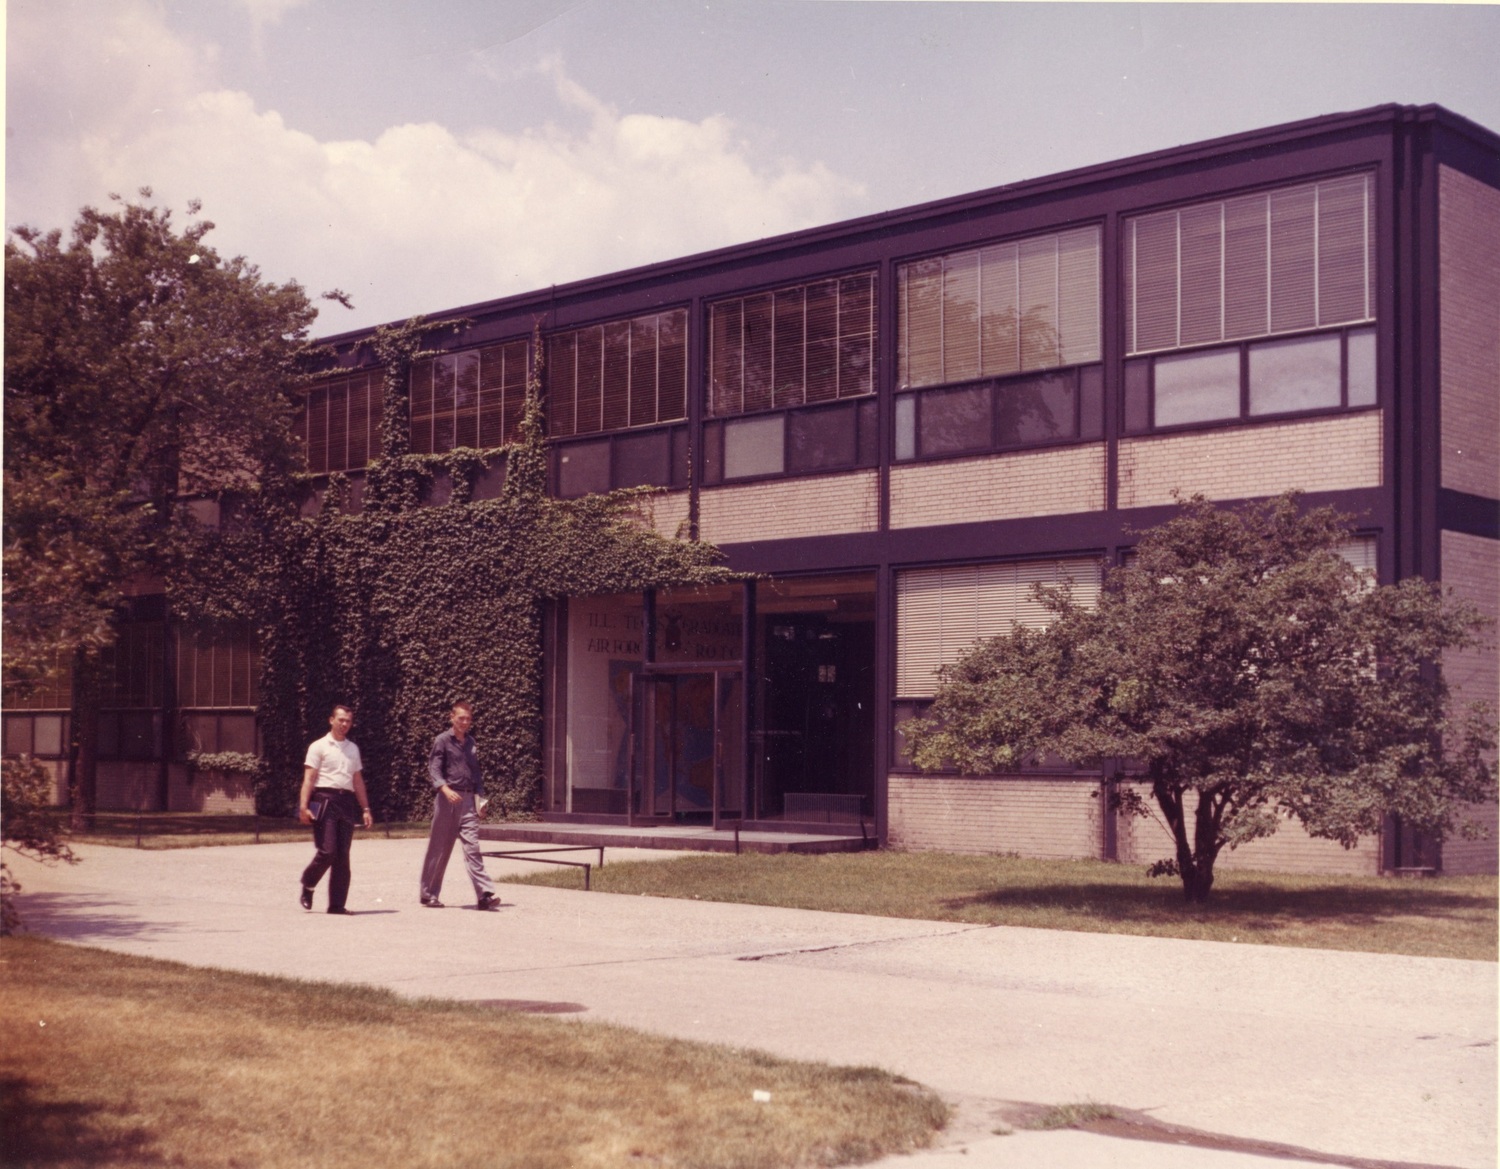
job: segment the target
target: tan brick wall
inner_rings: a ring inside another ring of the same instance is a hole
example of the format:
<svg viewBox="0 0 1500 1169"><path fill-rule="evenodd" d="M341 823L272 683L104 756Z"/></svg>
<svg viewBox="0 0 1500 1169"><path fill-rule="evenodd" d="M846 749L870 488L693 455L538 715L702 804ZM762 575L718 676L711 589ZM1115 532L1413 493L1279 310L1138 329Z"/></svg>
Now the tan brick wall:
<svg viewBox="0 0 1500 1169"><path fill-rule="evenodd" d="M795 478L702 490L698 509L701 539L718 544L872 531L878 527L878 478L875 470L833 475Z"/></svg>
<svg viewBox="0 0 1500 1169"><path fill-rule="evenodd" d="M639 513L643 523L665 538L687 538L690 509L689 494L685 491L647 495L640 500Z"/></svg>
<svg viewBox="0 0 1500 1169"><path fill-rule="evenodd" d="M894 774L889 777L888 836L890 845L910 849L985 854L1011 854L1039 858L1087 858L1100 856L1102 838L1098 778L1045 778L922 776Z"/></svg>
<svg viewBox="0 0 1500 1169"><path fill-rule="evenodd" d="M1105 505L1105 450L1102 443L893 467L891 473L890 522L893 529L1101 510Z"/></svg>
<svg viewBox="0 0 1500 1169"><path fill-rule="evenodd" d="M224 815L229 814L253 814L255 810L253 781L247 777L200 771L193 773L189 782L187 769L174 767L169 792L172 810Z"/></svg>
<svg viewBox="0 0 1500 1169"><path fill-rule="evenodd" d="M1354 414L1265 425L1222 428L1209 431L1123 440L1119 452L1119 505L1124 508L1169 504L1174 489L1190 494L1199 492L1212 499L1234 499L1270 496L1292 488L1319 492L1381 485L1382 417L1377 410Z"/></svg>
<svg viewBox="0 0 1500 1169"><path fill-rule="evenodd" d="M1273 835L1221 853L1214 870L1253 870L1332 875L1378 875L1380 867L1380 846L1378 836L1362 838L1352 850L1346 850L1336 842L1313 838L1295 821L1288 821ZM1164 824L1157 817L1145 818L1120 816L1118 827L1118 855L1122 863L1145 865L1175 856L1175 846ZM1148 790L1142 789L1143 798L1155 809Z"/></svg>
<svg viewBox="0 0 1500 1169"><path fill-rule="evenodd" d="M1500 192L1449 167L1439 168L1440 349L1441 373L1441 485L1490 498L1500 497Z"/></svg>
<svg viewBox="0 0 1500 1169"><path fill-rule="evenodd" d="M1444 585L1480 609L1490 620L1500 622L1500 541L1445 530L1440 534L1441 570ZM1459 702L1487 701L1493 710L1500 710L1500 656L1495 645L1500 626L1488 631L1481 646L1444 654L1443 669L1453 697ZM1490 831L1488 839L1470 841L1457 837L1444 842L1442 853L1444 871L1449 873L1496 872L1500 865L1500 817L1495 804L1472 809L1469 818Z"/></svg>

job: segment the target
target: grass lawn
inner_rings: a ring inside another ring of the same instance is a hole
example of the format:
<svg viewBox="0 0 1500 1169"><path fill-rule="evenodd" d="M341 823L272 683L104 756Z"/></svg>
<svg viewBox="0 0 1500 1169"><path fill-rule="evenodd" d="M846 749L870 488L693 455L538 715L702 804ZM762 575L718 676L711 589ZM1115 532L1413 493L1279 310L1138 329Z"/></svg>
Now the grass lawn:
<svg viewBox="0 0 1500 1169"><path fill-rule="evenodd" d="M68 842L159 849L254 843L301 842L309 839L310 829L294 819L241 814L99 812L95 814L92 828L84 831L74 831L68 827L68 811L57 812L62 839ZM378 823L365 834L402 838L427 835L430 825L425 822Z"/></svg>
<svg viewBox="0 0 1500 1169"><path fill-rule="evenodd" d="M1497 959L1497 879L1493 876L1420 879L1303 876L1261 872L1220 872L1207 906L1188 906L1176 878L1148 879L1140 867L1096 861L1054 861L883 850L818 856L787 854L707 854L659 862L609 864L593 872L592 887L601 891L735 902L922 919L1485 960ZM580 876L567 871L523 878L528 883L575 887Z"/></svg>
<svg viewBox="0 0 1500 1169"><path fill-rule="evenodd" d="M60 1166L316 1166L322 1169L369 1166L606 1167L625 1165L783 1169L857 1162L925 1146L947 1119L947 1108L929 1092L880 1070L799 1063L748 1051L660 1038L609 1025L549 1018L480 1004L405 1000L387 991L199 969L21 936L0 942L0 1164Z"/></svg>

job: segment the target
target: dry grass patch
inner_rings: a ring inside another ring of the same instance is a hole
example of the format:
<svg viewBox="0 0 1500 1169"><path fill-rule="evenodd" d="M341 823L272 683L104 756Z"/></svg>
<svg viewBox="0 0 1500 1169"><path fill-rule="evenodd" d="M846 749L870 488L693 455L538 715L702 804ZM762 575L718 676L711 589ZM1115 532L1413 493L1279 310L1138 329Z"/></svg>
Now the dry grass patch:
<svg viewBox="0 0 1500 1169"><path fill-rule="evenodd" d="M1047 861L1005 857L883 850L818 856L787 854L708 854L665 861L607 865L593 873L593 888L603 891L735 902L910 918L1495 961L1497 957L1497 880L1493 875L1412 880L1221 871L1207 905L1188 905L1175 878L1149 879L1139 867L1096 861ZM531 882L574 888L581 882L575 873L548 874L525 878Z"/></svg>
<svg viewBox="0 0 1500 1169"><path fill-rule="evenodd" d="M661 1038L603 1024L573 1022L460 1003L404 1000L388 991L204 970L22 937L0 944L0 1158L5 1165L350 1166L534 1167L681 1166L763 1169L853 1163L927 1145L948 1111L931 1093L882 1071L791 1062L755 1052ZM751 1099L756 1089L771 1093L769 1104Z"/></svg>

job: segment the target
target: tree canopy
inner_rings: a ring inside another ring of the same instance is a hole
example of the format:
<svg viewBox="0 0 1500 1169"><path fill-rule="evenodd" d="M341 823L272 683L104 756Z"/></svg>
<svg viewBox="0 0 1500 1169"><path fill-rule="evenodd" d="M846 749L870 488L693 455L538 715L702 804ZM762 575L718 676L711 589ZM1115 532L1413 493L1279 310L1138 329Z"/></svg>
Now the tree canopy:
<svg viewBox="0 0 1500 1169"><path fill-rule="evenodd" d="M4 549L5 675L11 685L26 685L81 651L87 655L110 643L126 584L137 574L159 571L170 554L177 500L242 486L291 463L296 451L291 393L316 311L299 284L271 284L243 257L221 258L205 239L214 226L189 205L187 226L178 230L169 211L151 205L147 188L140 203L117 201L108 211L85 206L65 240L62 231L15 228L5 246L4 478L6 501Z"/></svg>
<svg viewBox="0 0 1500 1169"><path fill-rule="evenodd" d="M1483 704L1455 711L1437 662L1444 650L1472 644L1484 623L1477 613L1420 579L1377 588L1338 553L1351 534L1349 519L1327 508L1305 510L1293 492L1263 503L1228 510L1193 496L1174 519L1143 534L1131 564L1110 572L1097 608L1084 609L1063 589L1041 590L1054 619L1045 630L1021 628L981 644L948 672L931 708L907 733L918 766L986 773L1010 770L1049 753L1086 767L1114 757L1127 762L1118 804L1127 814L1158 815L1173 839L1176 853L1153 868L1179 874L1188 900L1206 900L1221 851L1272 833L1290 816L1313 834L1350 847L1391 815L1441 838L1467 826L1461 806L1495 797L1494 716Z"/></svg>

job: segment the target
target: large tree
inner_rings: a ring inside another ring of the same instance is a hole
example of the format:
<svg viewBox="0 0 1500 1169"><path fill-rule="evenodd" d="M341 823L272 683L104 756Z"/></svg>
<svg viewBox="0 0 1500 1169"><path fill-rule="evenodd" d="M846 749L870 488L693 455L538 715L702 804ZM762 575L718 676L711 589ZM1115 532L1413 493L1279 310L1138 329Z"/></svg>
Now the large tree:
<svg viewBox="0 0 1500 1169"><path fill-rule="evenodd" d="M1494 714L1482 705L1454 711L1437 662L1444 650L1471 644L1484 622L1474 611L1418 579L1376 588L1337 551L1351 536L1348 519L1327 508L1307 510L1290 494L1259 504L1226 510L1194 496L1172 520L1143 534L1131 564L1110 573L1097 607L1085 609L1062 590L1042 590L1054 618L1045 630L1021 628L981 644L948 672L926 719L911 725L908 736L920 767L954 766L971 773L1006 771L1049 753L1088 767L1113 757L1128 761L1119 804L1127 813L1160 816L1175 852L1153 868L1179 874L1188 901L1207 899L1221 851L1270 834L1290 816L1314 835L1351 846L1391 814L1440 838L1466 826L1462 805L1495 798Z"/></svg>
<svg viewBox="0 0 1500 1169"><path fill-rule="evenodd" d="M4 534L5 680L22 688L59 669L72 667L75 686L75 733L82 745L75 812L93 811L92 727L99 651L111 643L130 583L165 571L189 513L183 501L216 497L289 467L296 456L293 391L316 311L299 284L268 282L244 257L222 258L205 240L213 226L192 203L181 230L144 188L139 203L116 199L109 209L83 208L69 234L18 227L5 245Z"/></svg>

